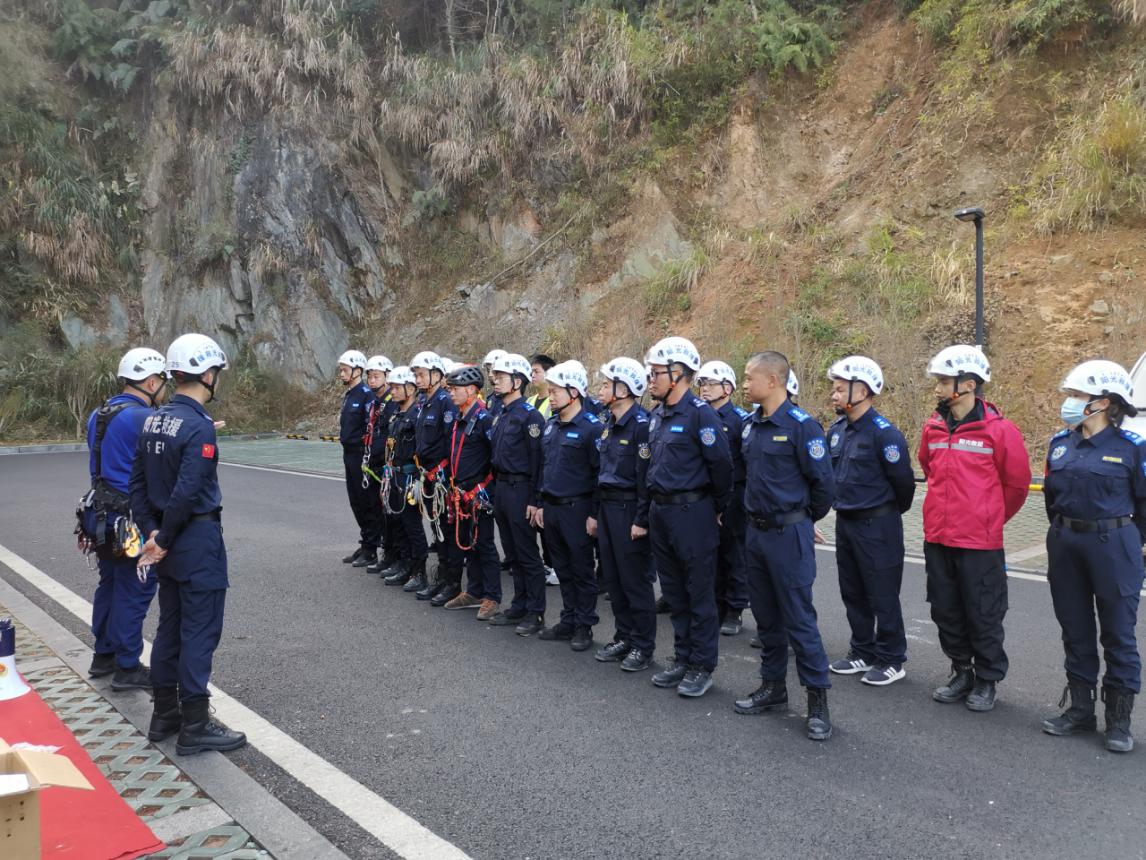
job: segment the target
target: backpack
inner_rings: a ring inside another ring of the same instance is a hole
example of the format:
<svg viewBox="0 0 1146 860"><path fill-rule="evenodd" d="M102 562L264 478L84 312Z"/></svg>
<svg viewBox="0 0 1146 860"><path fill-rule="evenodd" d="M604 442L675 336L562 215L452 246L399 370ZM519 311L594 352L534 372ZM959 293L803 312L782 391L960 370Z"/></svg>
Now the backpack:
<svg viewBox="0 0 1146 860"><path fill-rule="evenodd" d="M86 555L95 554L99 559L136 558L141 550L140 534L131 516L129 497L107 483L103 477L101 451L103 439L110 423L119 413L133 404L127 403L111 404L105 403L97 412L93 452L95 467L91 487L79 501L76 511L76 525L74 530L79 550Z"/></svg>

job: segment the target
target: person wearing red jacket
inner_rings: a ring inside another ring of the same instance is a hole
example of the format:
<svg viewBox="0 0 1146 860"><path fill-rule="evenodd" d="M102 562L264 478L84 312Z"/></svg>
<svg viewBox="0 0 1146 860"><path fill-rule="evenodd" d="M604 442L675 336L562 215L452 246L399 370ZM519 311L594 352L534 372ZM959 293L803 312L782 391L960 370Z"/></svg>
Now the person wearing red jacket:
<svg viewBox="0 0 1146 860"><path fill-rule="evenodd" d="M917 458L927 480L923 514L927 598L943 652L951 659L953 673L947 684L933 691L933 700L945 703L964 702L971 711L990 711L995 705L996 685L1007 672L1003 622L1008 606L1002 526L1025 504L1032 473L1021 431L980 395L982 385L991 381L989 361L978 347L958 344L941 350L929 363L927 373L936 378L937 410L923 427Z"/></svg>

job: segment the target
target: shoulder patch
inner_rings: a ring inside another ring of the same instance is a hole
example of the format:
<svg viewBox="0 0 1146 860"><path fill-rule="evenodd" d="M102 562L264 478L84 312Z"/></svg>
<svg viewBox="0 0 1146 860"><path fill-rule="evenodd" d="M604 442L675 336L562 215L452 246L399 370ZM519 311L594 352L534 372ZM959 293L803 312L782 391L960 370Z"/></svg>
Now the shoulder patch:
<svg viewBox="0 0 1146 860"><path fill-rule="evenodd" d="M591 412L583 412L583 413L589 421L590 423L597 424L601 423L599 418Z"/></svg>
<svg viewBox="0 0 1146 860"><path fill-rule="evenodd" d="M528 429L528 432L531 437L535 438L539 437L541 433L541 429L539 425L535 424L531 424Z"/></svg>
<svg viewBox="0 0 1146 860"><path fill-rule="evenodd" d="M641 459L649 459L651 455L651 449L648 443L641 443L638 447L638 454Z"/></svg>
<svg viewBox="0 0 1146 860"><path fill-rule="evenodd" d="M1051 438L1052 440L1064 437L1069 435L1070 431L1067 427L1055 433ZM1127 432L1126 430L1122 432Z"/></svg>
<svg viewBox="0 0 1146 860"><path fill-rule="evenodd" d="M822 460L826 453L826 449L823 438L816 438L808 441L806 446L810 457L814 460Z"/></svg>
<svg viewBox="0 0 1146 860"><path fill-rule="evenodd" d="M882 429L887 429L892 426L890 422L886 419L880 415L876 415L873 420L877 428Z"/></svg>
<svg viewBox="0 0 1146 860"><path fill-rule="evenodd" d="M648 423L649 419L648 415L643 413L639 413L635 416L635 420L639 423Z"/></svg>
<svg viewBox="0 0 1146 860"><path fill-rule="evenodd" d="M701 398L694 396L692 398L692 405L698 408L708 405Z"/></svg>
<svg viewBox="0 0 1146 860"><path fill-rule="evenodd" d="M752 426L751 422L745 422L742 428L741 433L742 439L746 439L750 436Z"/></svg>
<svg viewBox="0 0 1146 860"><path fill-rule="evenodd" d="M898 445L891 444L884 447L883 450L884 457L886 461L893 464L898 462L902 456Z"/></svg>
<svg viewBox="0 0 1146 860"><path fill-rule="evenodd" d="M1056 461L1066 454L1067 448L1065 445L1059 445L1054 447L1050 453L1049 458L1052 461Z"/></svg>
<svg viewBox="0 0 1146 860"><path fill-rule="evenodd" d="M840 431L834 429L829 438L830 439L829 443L831 448L834 449L839 445L841 437Z"/></svg>
<svg viewBox="0 0 1146 860"><path fill-rule="evenodd" d="M797 406L791 406L788 411L789 414L798 421L803 422L809 420L810 416Z"/></svg>
<svg viewBox="0 0 1146 860"><path fill-rule="evenodd" d="M1141 445L1146 444L1146 439L1138 434L1132 431L1124 429L1119 429L1122 436L1136 445Z"/></svg>
<svg viewBox="0 0 1146 860"><path fill-rule="evenodd" d="M700 440L706 447L710 447L715 444L716 438L716 433L714 428L710 427L702 427L699 432Z"/></svg>
<svg viewBox="0 0 1146 860"><path fill-rule="evenodd" d="M523 408L526 412L530 412L535 411L535 408L527 401L522 401Z"/></svg>
<svg viewBox="0 0 1146 860"><path fill-rule="evenodd" d="M203 443L201 451L201 457L208 459L212 459L215 457L216 449L215 445L208 443Z"/></svg>
<svg viewBox="0 0 1146 860"><path fill-rule="evenodd" d="M453 413L446 411L448 412L443 413L443 421L447 424L451 423L454 419Z"/></svg>
<svg viewBox="0 0 1146 860"><path fill-rule="evenodd" d="M734 406L735 411L738 416L742 419L749 417L750 413L738 406Z"/></svg>

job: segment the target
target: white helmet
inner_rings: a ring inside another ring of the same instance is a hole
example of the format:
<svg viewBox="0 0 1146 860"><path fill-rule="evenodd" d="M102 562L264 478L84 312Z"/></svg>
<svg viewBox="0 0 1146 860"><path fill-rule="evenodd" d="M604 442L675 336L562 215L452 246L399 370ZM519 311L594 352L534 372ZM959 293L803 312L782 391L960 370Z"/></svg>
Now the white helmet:
<svg viewBox="0 0 1146 860"><path fill-rule="evenodd" d="M224 352L214 340L202 334L191 333L182 335L174 340L167 350L166 369L169 373L180 372L185 374L198 376L213 368L227 369L227 359Z"/></svg>
<svg viewBox="0 0 1146 860"><path fill-rule="evenodd" d="M388 383L392 385L397 384L407 385L406 384L412 385L416 384L413 372L409 366L402 365L393 368L388 375Z"/></svg>
<svg viewBox="0 0 1146 860"><path fill-rule="evenodd" d="M446 371L442 358L437 354L431 351L422 351L415 355L411 361L409 366L412 370L418 368L423 368L429 370L436 370L440 372L444 375Z"/></svg>
<svg viewBox="0 0 1146 860"><path fill-rule="evenodd" d="M1060 387L1061 391L1073 390L1099 397L1109 396L1119 398L1128 416L1135 417L1138 411L1133 404L1133 388L1129 375L1121 365L1109 360L1088 360L1073 368L1065 377Z"/></svg>
<svg viewBox="0 0 1146 860"><path fill-rule="evenodd" d="M978 346L960 344L944 348L932 358L927 368L927 374L935 376L957 377L963 375L972 375L984 383L989 383L991 377L989 360Z"/></svg>
<svg viewBox="0 0 1146 860"><path fill-rule="evenodd" d="M117 378L136 382L145 380L153 375L166 376L166 359L162 354L152 348L133 348L124 355L119 363L117 374Z"/></svg>
<svg viewBox="0 0 1146 860"><path fill-rule="evenodd" d="M366 364L366 356L360 350L347 350L338 358L338 365L345 365L351 368L365 368Z"/></svg>
<svg viewBox="0 0 1146 860"><path fill-rule="evenodd" d="M884 382L882 370L874 360L864 356L852 355L835 362L828 370L827 375L829 380L857 381L862 382L867 386L873 395L881 394Z"/></svg>
<svg viewBox="0 0 1146 860"><path fill-rule="evenodd" d="M697 381L708 379L723 383L730 383L735 389L736 383L736 376L733 368L726 363L721 361L709 361L702 366L697 374Z"/></svg>
<svg viewBox="0 0 1146 860"><path fill-rule="evenodd" d="M382 355L370 356L365 365L366 371L380 371L386 373L394 369L392 362L386 357Z"/></svg>
<svg viewBox="0 0 1146 860"><path fill-rule="evenodd" d="M506 351L501 349L493 349L486 354L482 362L482 366L491 366L500 358L508 354Z"/></svg>
<svg viewBox="0 0 1146 860"><path fill-rule="evenodd" d="M626 357L618 357L601 366L599 373L607 380L624 383L634 397L641 397L647 388L647 374L643 366L634 359Z"/></svg>
<svg viewBox="0 0 1146 860"><path fill-rule="evenodd" d="M786 386L786 390L791 397L799 397L799 382L794 372L790 368Z"/></svg>
<svg viewBox="0 0 1146 860"><path fill-rule="evenodd" d="M525 380L529 381L531 374L531 366L528 360L522 355L503 352L492 361L490 371L522 376Z"/></svg>
<svg viewBox="0 0 1146 860"><path fill-rule="evenodd" d="M674 363L682 364L694 372L700 370L701 362L699 354L692 342L682 337L671 336L663 339L654 344L644 359L647 364L668 366Z"/></svg>
<svg viewBox="0 0 1146 860"><path fill-rule="evenodd" d="M579 392L582 398L586 396L588 383L587 375L578 362L570 360L558 364L546 371L545 376L546 382L565 388L574 388Z"/></svg>

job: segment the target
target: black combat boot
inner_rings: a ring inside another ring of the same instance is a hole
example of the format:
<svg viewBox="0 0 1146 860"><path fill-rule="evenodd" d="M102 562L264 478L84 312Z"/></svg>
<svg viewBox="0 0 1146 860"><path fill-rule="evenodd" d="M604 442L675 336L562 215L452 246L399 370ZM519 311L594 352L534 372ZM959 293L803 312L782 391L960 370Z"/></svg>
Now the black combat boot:
<svg viewBox="0 0 1146 860"><path fill-rule="evenodd" d="M180 755L187 755L212 750L222 752L238 749L246 743L246 737L243 733L230 730L211 719L209 712L209 698L203 697L188 700L183 703L183 721L176 745L176 752Z"/></svg>
<svg viewBox="0 0 1146 860"><path fill-rule="evenodd" d="M377 562L377 549L372 546L364 546L362 552L362 554L351 562L351 566L355 568L367 568Z"/></svg>
<svg viewBox="0 0 1146 860"><path fill-rule="evenodd" d="M827 698L827 690L822 688L807 688L808 711L806 723L807 735L809 739L820 741L830 739L832 732L832 728Z"/></svg>
<svg viewBox="0 0 1146 860"><path fill-rule="evenodd" d="M413 566L409 560L405 559L397 559L392 563L381 571L384 584L388 586L404 586L413 576Z"/></svg>
<svg viewBox="0 0 1146 860"><path fill-rule="evenodd" d="M764 681L759 688L744 698L738 699L734 702L734 709L736 713L753 715L777 708L787 706L788 698L785 681L779 681Z"/></svg>
<svg viewBox="0 0 1146 860"><path fill-rule="evenodd" d="M342 562L345 564L351 564L361 558L364 552L364 547L360 545L350 554L342 558Z"/></svg>
<svg viewBox="0 0 1146 860"><path fill-rule="evenodd" d="M106 654L101 654L95 653L93 657L88 673L90 678L97 678L109 675L116 671L116 656L114 653Z"/></svg>
<svg viewBox="0 0 1146 860"><path fill-rule="evenodd" d="M156 742L161 741L180 731L182 720L177 687L166 688L154 688L154 705L148 733L148 739Z"/></svg>
<svg viewBox="0 0 1146 860"><path fill-rule="evenodd" d="M1068 684L1065 688L1059 702L1060 709L1065 706L1069 695L1071 706L1059 716L1045 719L1042 724L1044 732L1057 736L1066 736L1078 733L1095 731L1097 726L1095 709L1097 696L1095 685L1068 678Z"/></svg>
<svg viewBox="0 0 1146 860"><path fill-rule="evenodd" d="M421 600L430 598L422 595L423 591L430 587L426 573L426 559L412 560L409 563L409 571L410 577L403 587L403 591L409 593L417 592L417 599Z"/></svg>
<svg viewBox="0 0 1146 860"><path fill-rule="evenodd" d="M436 579L431 580L428 574L423 573L421 577L424 584L417 590L416 595L417 600L422 601L427 601L432 599L439 590L446 584ZM409 581L403 590L409 589L411 583ZM412 582L419 577L416 577L410 581ZM423 566L426 563L422 562Z"/></svg>
<svg viewBox="0 0 1146 860"><path fill-rule="evenodd" d="M1105 748L1112 752L1129 752L1134 748L1134 742L1130 729L1131 716L1135 694L1119 688L1103 686L1102 696L1105 707Z"/></svg>
<svg viewBox="0 0 1146 860"><path fill-rule="evenodd" d="M389 553L382 553L384 554L366 567L366 572L370 574L383 574L388 569L393 567L398 561L397 556Z"/></svg>
<svg viewBox="0 0 1146 860"><path fill-rule="evenodd" d="M933 700L943 703L953 703L965 699L971 692L975 685L975 674L972 666L953 664L952 668L953 674L945 686L935 689L932 694Z"/></svg>
<svg viewBox="0 0 1146 860"><path fill-rule="evenodd" d="M973 689L965 701L965 706L970 710L978 712L986 712L991 710L995 707L997 687L996 682L982 679L977 677Z"/></svg>

